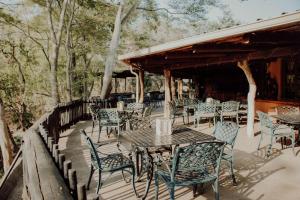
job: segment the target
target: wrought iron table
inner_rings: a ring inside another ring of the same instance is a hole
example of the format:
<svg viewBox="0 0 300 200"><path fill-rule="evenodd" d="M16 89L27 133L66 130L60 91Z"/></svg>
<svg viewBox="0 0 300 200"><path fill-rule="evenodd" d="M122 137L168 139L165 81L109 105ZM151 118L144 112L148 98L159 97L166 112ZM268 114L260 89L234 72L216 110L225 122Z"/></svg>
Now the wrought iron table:
<svg viewBox="0 0 300 200"><path fill-rule="evenodd" d="M300 130L300 113L298 114L283 114L273 115L271 116L282 122L283 123L287 124L291 126L295 129L298 129L298 141L295 142L299 143L300 141L300 134L299 136Z"/></svg>
<svg viewBox="0 0 300 200"><path fill-rule="evenodd" d="M142 163L141 172L139 173L139 177L143 176L146 172L146 179L147 177L146 185L144 193L141 198L145 199L148 193L152 179L153 175L153 162L154 156L149 153L149 149L165 147L170 146L175 146L185 144L189 144L197 142L201 142L215 140L215 137L204 133L199 132L183 126L179 126L181 127L176 127L172 134L173 135L156 135L155 129L151 128L145 128L133 131L126 131L122 133L119 137L119 142L127 148L131 153L135 153L138 151L142 151Z"/></svg>
<svg viewBox="0 0 300 200"><path fill-rule="evenodd" d="M284 123L290 124L290 125L299 127L300 125L300 114L280 114L279 115L275 115L271 116L283 122Z"/></svg>

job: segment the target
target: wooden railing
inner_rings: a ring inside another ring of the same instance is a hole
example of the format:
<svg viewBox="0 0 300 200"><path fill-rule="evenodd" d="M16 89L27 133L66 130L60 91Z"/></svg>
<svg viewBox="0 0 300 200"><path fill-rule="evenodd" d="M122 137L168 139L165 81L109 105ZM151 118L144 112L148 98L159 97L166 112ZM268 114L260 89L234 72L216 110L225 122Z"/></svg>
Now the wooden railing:
<svg viewBox="0 0 300 200"><path fill-rule="evenodd" d="M80 100L60 105L53 109L53 111L41 117L26 133L23 139L22 152L23 150L23 181L24 191L23 196L27 199L54 199L58 200L62 199L76 199L80 200L93 199L98 199L98 195L94 195L86 196L86 192L85 185L81 183L77 183L77 179L76 170L72 168L72 162L66 158L64 154L60 153L57 142L59 138L59 134L80 120L88 118L87 102Z"/></svg>

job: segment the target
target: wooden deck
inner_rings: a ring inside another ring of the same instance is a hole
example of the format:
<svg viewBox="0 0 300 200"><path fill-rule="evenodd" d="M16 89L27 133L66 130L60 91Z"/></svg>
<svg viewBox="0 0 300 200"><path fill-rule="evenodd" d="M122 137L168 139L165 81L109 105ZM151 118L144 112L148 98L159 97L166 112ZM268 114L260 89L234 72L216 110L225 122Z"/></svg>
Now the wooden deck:
<svg viewBox="0 0 300 200"><path fill-rule="evenodd" d="M237 139L234 153L235 159L234 164L235 174L239 185L234 187L228 174L229 169L226 163L222 163L222 170L220 184L220 194L221 199L231 200L235 199L244 200L250 199L261 200L277 200L286 199L293 200L299 199L300 179L300 158L300 147L296 147L295 150L298 154L296 158L290 148L282 150L280 144L273 145L273 154L269 158L265 158L266 149L269 139L265 138L262 144L262 149L258 151L256 150L259 138L257 135L253 139L249 139L246 134L245 126L242 125ZM92 121L81 121L62 134L59 141L59 149L66 154L66 158L72 160L73 168L77 169L78 182L86 182L88 178L90 159L89 151L79 133L79 129L85 129L91 137ZM124 182L120 175L116 173L104 184L100 191L100 199L124 200L122 199L137 199L134 194L131 185ZM195 198L193 197L191 188L177 188L175 194L176 199L200 199L214 199L213 189L208 185L205 189L205 193ZM169 194L164 184L160 184L159 199L169 199ZM102 152L117 152L116 144L112 143L103 147ZM211 134L213 129L208 127L208 123L200 125L196 130ZM94 193L96 188L97 173L92 180L89 193ZM154 185L153 181L147 199L154 199ZM113 137L107 138L105 132L101 132L101 141L109 140L114 141ZM98 130L97 127L92 137L96 141ZM142 191L144 186L138 183L138 190ZM258 131L258 124L255 124L255 131ZM178 119L177 123L182 123L182 119ZM122 147L122 151L126 154L126 149Z"/></svg>

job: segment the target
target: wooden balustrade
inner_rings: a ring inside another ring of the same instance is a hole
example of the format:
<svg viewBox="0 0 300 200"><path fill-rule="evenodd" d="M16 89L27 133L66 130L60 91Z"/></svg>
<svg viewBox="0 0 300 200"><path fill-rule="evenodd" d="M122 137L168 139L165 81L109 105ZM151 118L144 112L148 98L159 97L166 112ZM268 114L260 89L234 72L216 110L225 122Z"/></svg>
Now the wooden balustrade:
<svg viewBox="0 0 300 200"><path fill-rule="evenodd" d="M80 120L87 118L87 103L80 100L72 102L58 105L50 114L47 114L40 118L26 133L24 137L24 142L22 147L23 155L23 173L24 193L23 195L25 199L76 199L80 200L93 199L98 199L98 195L91 195L87 196L85 184L81 183L77 183L77 175L76 170L72 168L72 162L65 157L65 155L60 153L58 144L57 144L60 132L68 128Z"/></svg>

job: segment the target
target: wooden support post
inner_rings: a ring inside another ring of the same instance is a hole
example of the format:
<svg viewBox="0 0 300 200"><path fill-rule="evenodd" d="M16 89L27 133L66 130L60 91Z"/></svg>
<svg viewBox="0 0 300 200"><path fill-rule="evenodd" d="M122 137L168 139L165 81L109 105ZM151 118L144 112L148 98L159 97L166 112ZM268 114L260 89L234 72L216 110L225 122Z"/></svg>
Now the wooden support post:
<svg viewBox="0 0 300 200"><path fill-rule="evenodd" d="M48 147L50 152L52 152L53 145L54 141L53 137L49 137L48 140Z"/></svg>
<svg viewBox="0 0 300 200"><path fill-rule="evenodd" d="M171 100L177 99L176 98L176 90L175 79L172 75L171 78Z"/></svg>
<svg viewBox="0 0 300 200"><path fill-rule="evenodd" d="M81 183L78 183L77 186L77 199L80 200L87 200L86 188L85 184Z"/></svg>
<svg viewBox="0 0 300 200"><path fill-rule="evenodd" d="M127 78L125 76L124 80L125 80L124 86L125 88L125 92L127 92Z"/></svg>
<svg viewBox="0 0 300 200"><path fill-rule="evenodd" d="M164 83L165 91L165 99L164 104L165 102L164 111L164 117L169 118L170 116L170 112L169 103L171 100L171 70L169 69L164 69L164 75L165 79Z"/></svg>
<svg viewBox="0 0 300 200"><path fill-rule="evenodd" d="M238 67L243 70L244 74L245 74L249 84L249 90L247 98L248 105L247 120L247 133L248 137L253 138L254 136L254 125L255 107L255 100L256 88L256 84L248 64L247 60L242 60L244 61L238 62Z"/></svg>
<svg viewBox="0 0 300 200"><path fill-rule="evenodd" d="M117 78L114 78L114 88L115 86L114 90L115 88L115 93L117 93Z"/></svg>
<svg viewBox="0 0 300 200"><path fill-rule="evenodd" d="M77 179L76 170L74 169L69 169L68 172L68 178L69 186L71 190L72 194L75 200L76 198L77 200Z"/></svg>
<svg viewBox="0 0 300 200"><path fill-rule="evenodd" d="M179 79L178 82L178 99L182 99L183 97L183 83L182 79Z"/></svg>
<svg viewBox="0 0 300 200"><path fill-rule="evenodd" d="M139 77L140 91L139 103L143 103L144 101L144 70L139 70Z"/></svg>
<svg viewBox="0 0 300 200"><path fill-rule="evenodd" d="M52 157L55 158L55 154L58 149L58 144L53 144L52 147Z"/></svg>
<svg viewBox="0 0 300 200"><path fill-rule="evenodd" d="M65 160L63 163L63 174L65 179L68 179L68 170L72 168L72 164L71 160Z"/></svg>
<svg viewBox="0 0 300 200"><path fill-rule="evenodd" d="M89 194L87 198L87 200L99 200L99 195L97 194Z"/></svg>
<svg viewBox="0 0 300 200"><path fill-rule="evenodd" d="M63 173L63 164L65 160L65 155L63 154L59 154L58 157L58 162L59 168Z"/></svg>

